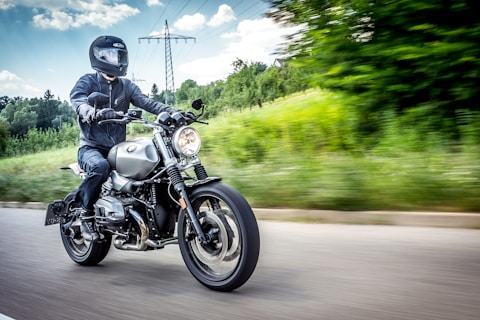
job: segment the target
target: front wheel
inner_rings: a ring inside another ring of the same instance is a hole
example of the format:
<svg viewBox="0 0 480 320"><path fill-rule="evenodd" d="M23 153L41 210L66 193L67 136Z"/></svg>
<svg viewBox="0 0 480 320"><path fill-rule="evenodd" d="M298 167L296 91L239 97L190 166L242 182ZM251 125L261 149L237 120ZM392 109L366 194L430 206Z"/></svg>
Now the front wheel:
<svg viewBox="0 0 480 320"><path fill-rule="evenodd" d="M75 201L75 192L71 192L63 201L67 204L68 216L66 223L60 223L60 232L63 244L67 253L73 261L81 265L90 266L96 265L102 261L106 256L109 250L111 243L111 237L109 236L99 242L86 241L82 236L80 229L81 220L76 212L78 207Z"/></svg>
<svg viewBox="0 0 480 320"><path fill-rule="evenodd" d="M198 218L203 231L211 241L206 245L202 245L196 234L186 211L182 209L178 221L178 234L180 251L188 269L197 280L208 288L218 291L231 291L241 286L250 278L257 264L260 248L260 240L258 226L253 212L249 204L241 194L231 187L220 182L216 182L198 187L190 194L190 200Z"/></svg>

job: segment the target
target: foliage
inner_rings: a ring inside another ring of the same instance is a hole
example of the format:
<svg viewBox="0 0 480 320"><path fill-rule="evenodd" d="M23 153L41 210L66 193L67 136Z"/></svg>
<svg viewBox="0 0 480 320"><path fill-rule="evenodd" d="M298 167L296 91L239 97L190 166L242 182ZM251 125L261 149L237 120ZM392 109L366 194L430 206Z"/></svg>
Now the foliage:
<svg viewBox="0 0 480 320"><path fill-rule="evenodd" d="M71 125L75 123L76 117L75 111L67 102L54 99L54 97L48 89L42 98L25 99L21 98L13 99L6 97L2 100L6 105L0 113L0 122L7 126L12 137L16 136L20 138L24 137L30 129L36 128L44 131L50 128L58 129L65 125Z"/></svg>
<svg viewBox="0 0 480 320"><path fill-rule="evenodd" d="M60 148L70 145L74 142L78 141L78 128L74 127L76 120L76 114L73 109L66 101L62 102L53 95L50 90L47 90L42 98L25 99L21 97L10 98L6 96L0 98L0 157L6 157L19 155L27 153L32 153L53 148Z"/></svg>
<svg viewBox="0 0 480 320"><path fill-rule="evenodd" d="M201 98L208 107L206 111L206 117L209 118L225 113L239 110L251 109L255 106L262 107L263 103L268 102L295 92L306 90L308 86L302 73L294 67L289 65L275 66L277 65L268 66L260 62L248 62L238 59L232 63L234 71L225 81L219 80L203 86L198 85L194 80L186 80L176 92L176 100L180 108L188 108L191 102L197 98Z"/></svg>
<svg viewBox="0 0 480 320"><path fill-rule="evenodd" d="M0 123L0 155L6 154L5 153L9 140L9 134L7 126L4 124Z"/></svg>
<svg viewBox="0 0 480 320"><path fill-rule="evenodd" d="M480 47L478 41L480 34L480 2L469 0L446 1L442 0L427 0L423 1L407 0L394 1L386 0L377 1L341 0L326 1L304 0L269 0L273 10L267 14L281 23L294 24L303 27L286 50L290 55L292 62L310 72L310 81L324 88L341 90L359 98L358 105L364 119L362 127L366 133L380 129L379 116L374 114L385 109L401 114L412 108L420 107L431 111L426 120L432 125L432 129L450 133L452 137L459 136L456 124L444 128L442 119L448 118L454 121L459 110L480 110L480 89L478 85L480 78Z"/></svg>
<svg viewBox="0 0 480 320"><path fill-rule="evenodd" d="M212 119L209 127L199 126L203 142L203 151L208 156L207 169L211 175L219 175L239 189L255 206L271 206L345 210L480 210L479 192L480 166L478 162L480 134L479 126L480 118L478 113L464 113L460 141L453 145L447 137L433 131L427 122L419 122L431 110L419 107L399 117L394 113L385 113L382 117L381 133L373 144L358 134L357 128L361 120L353 99L335 93L309 90L304 94L296 94L285 99L276 100L274 104L265 104L263 108Z"/></svg>
<svg viewBox="0 0 480 320"><path fill-rule="evenodd" d="M210 128L198 127L202 134L204 148L214 157L226 158L240 166L247 164L262 162L270 156L276 157L280 153L290 154L301 153L306 155L315 155L320 152L329 151L344 151L355 152L359 147L360 143L357 138L355 130L358 120L355 107L349 104L347 99L331 93L311 90L304 93L291 96L286 100L277 100L274 105L266 104L264 108L246 113L236 113L230 114L226 117L213 118Z"/></svg>
<svg viewBox="0 0 480 320"><path fill-rule="evenodd" d="M65 125L59 130L52 128L43 131L32 127L23 137L10 137L4 151L0 153L0 157L11 157L48 150L62 148L78 144L79 130L76 125Z"/></svg>
<svg viewBox="0 0 480 320"><path fill-rule="evenodd" d="M310 90L303 94L298 93L254 109L233 112L210 119L210 126L196 125L202 136L203 146L200 156L210 176L221 176L225 182L234 186L256 207L287 207L344 210L411 210L480 211L480 164L478 160L480 149L477 144L480 118L476 113L462 113L462 130L466 140L473 142L459 144L454 148L435 143L437 136L421 136L422 128L406 124L428 110L421 110L405 117L385 115L384 137L389 143L378 143L374 148L364 146L355 131L355 122L359 121L355 107L350 99L338 94L316 90ZM76 160L76 146L66 148L43 151L30 155L0 160L0 201L34 201L47 202L61 198L80 183L77 177L58 168Z"/></svg>

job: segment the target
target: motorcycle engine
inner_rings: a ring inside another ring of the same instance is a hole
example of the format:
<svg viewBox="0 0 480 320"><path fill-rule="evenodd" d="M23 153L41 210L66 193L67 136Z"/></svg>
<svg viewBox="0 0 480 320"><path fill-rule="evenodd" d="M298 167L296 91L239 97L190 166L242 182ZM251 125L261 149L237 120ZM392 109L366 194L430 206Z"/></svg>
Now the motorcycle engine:
<svg viewBox="0 0 480 320"><path fill-rule="evenodd" d="M126 215L124 206L122 202L116 198L109 196L104 196L97 201L95 205L96 219L97 223L104 226L114 229L121 226L125 223Z"/></svg>

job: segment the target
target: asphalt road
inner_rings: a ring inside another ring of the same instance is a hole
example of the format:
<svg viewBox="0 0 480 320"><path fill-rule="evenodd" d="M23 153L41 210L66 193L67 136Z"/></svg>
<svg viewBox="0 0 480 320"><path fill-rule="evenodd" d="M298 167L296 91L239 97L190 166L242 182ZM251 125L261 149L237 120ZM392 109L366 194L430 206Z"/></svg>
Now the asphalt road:
<svg viewBox="0 0 480 320"><path fill-rule="evenodd" d="M4 316L16 319L249 319L436 319L480 319L480 230L415 227L326 224L307 224L259 221L262 244L260 259L255 273L245 285L232 293L218 293L205 288L190 275L184 264L177 246L149 252L124 252L112 248L106 259L98 267L81 267L72 262L64 251L57 226L43 227L43 211L36 210L0 208L0 320Z"/></svg>

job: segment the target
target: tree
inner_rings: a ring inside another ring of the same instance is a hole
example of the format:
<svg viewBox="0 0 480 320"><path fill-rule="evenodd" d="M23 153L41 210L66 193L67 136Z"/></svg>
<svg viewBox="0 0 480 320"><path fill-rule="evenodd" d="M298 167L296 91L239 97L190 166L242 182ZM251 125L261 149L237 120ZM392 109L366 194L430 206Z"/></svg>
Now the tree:
<svg viewBox="0 0 480 320"><path fill-rule="evenodd" d="M157 95L159 91L158 88L158 86L154 83L152 86L151 92L153 97L154 96Z"/></svg>
<svg viewBox="0 0 480 320"><path fill-rule="evenodd" d="M37 114L37 120L36 127L42 130L46 130L52 126L52 121L58 116L59 112L58 107L61 102L55 99L55 97L49 89L44 93L44 97L39 99L35 98L30 100L30 104L34 107L34 109Z"/></svg>
<svg viewBox="0 0 480 320"><path fill-rule="evenodd" d="M19 110L14 113L14 116L10 126L9 130L12 135L24 136L30 128L35 128L37 121L37 116L36 112L32 110L32 108L27 101L23 101L17 104L19 105Z"/></svg>
<svg viewBox="0 0 480 320"><path fill-rule="evenodd" d="M232 107L240 110L245 107L251 107L257 104L261 107L261 100L257 81L257 77L267 69L266 65L260 62L247 63L240 59L238 59L232 63L235 72L228 77L225 85L225 89L222 95L225 102Z"/></svg>
<svg viewBox="0 0 480 320"><path fill-rule="evenodd" d="M9 131L12 136L21 136L25 135L30 128L35 128L37 120L37 115L28 101L24 100L22 101L17 101L14 103L9 103L0 114L0 120L3 124L8 126Z"/></svg>
<svg viewBox="0 0 480 320"><path fill-rule="evenodd" d="M152 94L151 98L155 101L156 101L160 102L165 103L165 98L163 92L159 94L159 90L157 85L155 83L152 85L151 94Z"/></svg>
<svg viewBox="0 0 480 320"><path fill-rule="evenodd" d="M194 80L188 79L181 84L180 88L176 90L176 99L178 103L182 103L182 102L186 103L190 100L193 100L196 94L195 92L198 87L197 83Z"/></svg>
<svg viewBox="0 0 480 320"><path fill-rule="evenodd" d="M280 95L280 88L281 86L279 72L279 68L275 67L271 67L259 76L258 80L258 84L262 101L272 101Z"/></svg>
<svg viewBox="0 0 480 320"><path fill-rule="evenodd" d="M370 129L374 131L375 123L369 115L387 109L402 114L405 110L416 107L424 108L424 114L430 117L453 118L459 109L480 110L480 65L478 39L480 32L480 2L472 0L414 0L384 1L338 0L327 1L305 0L268 0L274 9L268 14L279 23L303 26L297 35L291 36L292 42L285 50L290 56L289 61L310 73L309 81L321 87L341 91L360 98L362 112ZM438 121L431 129L441 129L444 122Z"/></svg>
<svg viewBox="0 0 480 320"><path fill-rule="evenodd" d="M0 113L3 110L10 101L11 99L7 96L3 96L1 97L0 98Z"/></svg>
<svg viewBox="0 0 480 320"><path fill-rule="evenodd" d="M47 101L54 99L54 96L48 88L44 94L44 99Z"/></svg>
<svg viewBox="0 0 480 320"><path fill-rule="evenodd" d="M3 157L5 154L8 144L9 138L9 134L8 129L6 125L2 123L0 123L0 157Z"/></svg>
<svg viewBox="0 0 480 320"><path fill-rule="evenodd" d="M57 114L51 123L51 127L55 129L61 129L63 126L67 125L71 125L75 124L76 120L76 116L77 116L73 108L65 101L64 102L59 104L57 107Z"/></svg>

